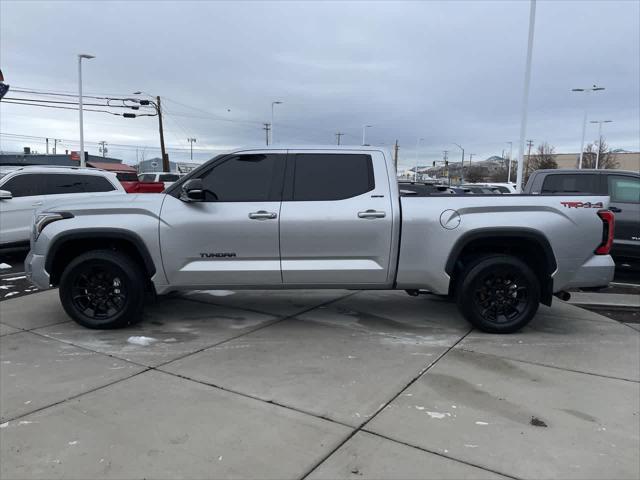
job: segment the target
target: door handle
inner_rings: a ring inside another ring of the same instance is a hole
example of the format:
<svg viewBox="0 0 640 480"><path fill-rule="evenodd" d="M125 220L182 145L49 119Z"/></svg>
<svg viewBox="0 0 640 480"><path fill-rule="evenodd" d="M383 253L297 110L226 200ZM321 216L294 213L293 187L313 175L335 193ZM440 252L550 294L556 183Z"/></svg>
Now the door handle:
<svg viewBox="0 0 640 480"><path fill-rule="evenodd" d="M368 210L359 212L358 213L358 217L366 219L383 218L386 216L386 212L382 211L378 211L371 209Z"/></svg>
<svg viewBox="0 0 640 480"><path fill-rule="evenodd" d="M248 215L250 219L262 220L273 219L277 218L277 214L273 212L268 212L264 210L261 210L256 212L252 212Z"/></svg>
<svg viewBox="0 0 640 480"><path fill-rule="evenodd" d="M618 213L622 212L622 209L619 208L614 206L612 206L608 209L611 211L615 213Z"/></svg>

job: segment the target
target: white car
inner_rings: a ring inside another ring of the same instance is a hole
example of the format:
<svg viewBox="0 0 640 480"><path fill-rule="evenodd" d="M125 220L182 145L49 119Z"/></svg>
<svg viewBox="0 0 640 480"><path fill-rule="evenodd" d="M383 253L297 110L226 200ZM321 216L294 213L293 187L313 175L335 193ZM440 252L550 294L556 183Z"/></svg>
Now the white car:
<svg viewBox="0 0 640 480"><path fill-rule="evenodd" d="M28 166L24 167L4 167L0 172L0 247L7 248L28 246L35 211L50 203L64 199L78 199L100 195L126 193L115 174L101 170L88 168L41 166Z"/></svg>
<svg viewBox="0 0 640 480"><path fill-rule="evenodd" d="M175 182L180 179L181 175L176 173L164 172L150 172L146 173L142 173L138 174L138 179L142 182L163 182L166 189Z"/></svg>
<svg viewBox="0 0 640 480"><path fill-rule="evenodd" d="M503 183L479 183L465 184L465 186L476 186L497 189L504 194L513 194L517 193L516 183L509 183L505 182Z"/></svg>

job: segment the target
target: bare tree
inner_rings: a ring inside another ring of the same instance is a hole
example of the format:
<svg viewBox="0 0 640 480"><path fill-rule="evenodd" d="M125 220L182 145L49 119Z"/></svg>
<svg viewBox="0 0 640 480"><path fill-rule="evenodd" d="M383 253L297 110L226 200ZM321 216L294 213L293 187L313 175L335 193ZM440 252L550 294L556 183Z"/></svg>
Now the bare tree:
<svg viewBox="0 0 640 480"><path fill-rule="evenodd" d="M507 182L508 178L508 172L506 166L504 166L492 173L489 179L492 182L500 183L504 183Z"/></svg>
<svg viewBox="0 0 640 480"><path fill-rule="evenodd" d="M483 181L487 176L487 168L479 165L474 165L466 169L465 176L465 180L471 183L477 183Z"/></svg>
<svg viewBox="0 0 640 480"><path fill-rule="evenodd" d="M605 140L604 137L601 136L597 146L593 143L588 144L585 149L583 155L582 168L595 168L596 162L596 158L598 158L598 169L613 169L618 168L619 165L616 158L616 154L610 149ZM598 156L598 151L599 153L599 159Z"/></svg>
<svg viewBox="0 0 640 480"><path fill-rule="evenodd" d="M542 169L557 169L558 165L555 159L554 147L545 142L537 146L536 153L530 156L527 160L525 171L525 184L527 181L532 172Z"/></svg>

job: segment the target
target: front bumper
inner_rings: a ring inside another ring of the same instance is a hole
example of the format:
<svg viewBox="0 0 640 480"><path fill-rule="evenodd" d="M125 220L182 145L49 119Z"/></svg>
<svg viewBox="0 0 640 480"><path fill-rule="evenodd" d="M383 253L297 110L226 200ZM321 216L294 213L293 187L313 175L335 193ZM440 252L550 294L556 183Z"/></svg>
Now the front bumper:
<svg viewBox="0 0 640 480"><path fill-rule="evenodd" d="M610 255L592 255L584 264L579 267L570 282L561 289L587 287L605 287L614 279L615 263Z"/></svg>
<svg viewBox="0 0 640 480"><path fill-rule="evenodd" d="M45 256L36 254L30 251L25 260L24 265L27 278L37 287L42 290L50 288L50 277L48 273L45 269Z"/></svg>

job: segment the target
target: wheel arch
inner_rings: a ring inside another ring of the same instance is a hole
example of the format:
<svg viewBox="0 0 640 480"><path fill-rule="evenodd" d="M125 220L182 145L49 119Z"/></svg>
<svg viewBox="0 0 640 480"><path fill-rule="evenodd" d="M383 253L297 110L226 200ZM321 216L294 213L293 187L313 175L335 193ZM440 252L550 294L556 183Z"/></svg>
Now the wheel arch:
<svg viewBox="0 0 640 480"><path fill-rule="evenodd" d="M515 256L529 265L536 274L540 282L541 294L541 302L546 305L551 305L553 293L553 279L552 274L557 270L557 264L554 252L549 241L543 233L534 229L522 228L483 228L466 233L457 240L452 249L445 266L445 270L451 279L449 292L452 296L456 287L457 277L464 269L466 264L482 255L501 253Z"/></svg>
<svg viewBox="0 0 640 480"><path fill-rule="evenodd" d="M55 237L48 249L45 262L45 269L50 275L51 285L56 286L62 273L63 268L70 260L87 251L98 249L107 249L121 251L128 255L138 264L149 279L156 273L156 268L148 249L139 235L128 230L115 228L91 228L66 231L61 233Z"/></svg>

